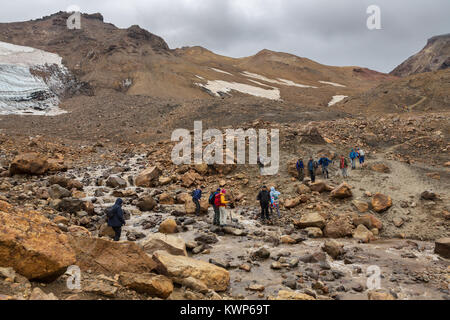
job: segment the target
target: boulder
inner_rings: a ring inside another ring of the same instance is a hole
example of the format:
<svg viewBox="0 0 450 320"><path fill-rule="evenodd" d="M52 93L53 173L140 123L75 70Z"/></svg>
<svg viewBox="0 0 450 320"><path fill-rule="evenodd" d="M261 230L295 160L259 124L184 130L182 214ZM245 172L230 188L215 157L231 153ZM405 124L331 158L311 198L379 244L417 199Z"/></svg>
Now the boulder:
<svg viewBox="0 0 450 320"><path fill-rule="evenodd" d="M352 197L352 193L351 188L346 182L343 183L331 191L330 196L330 197L338 199L343 199L347 198Z"/></svg>
<svg viewBox="0 0 450 320"><path fill-rule="evenodd" d="M368 292L368 300L395 300L395 299L391 294L384 292L373 290L372 290Z"/></svg>
<svg viewBox="0 0 450 320"><path fill-rule="evenodd" d="M160 194L159 199L159 203L163 205L173 205L175 202L175 200L173 196L172 197L169 193L163 192L165 193Z"/></svg>
<svg viewBox="0 0 450 320"><path fill-rule="evenodd" d="M315 298L307 294L295 291L281 290L280 290L277 297L272 300L315 300Z"/></svg>
<svg viewBox="0 0 450 320"><path fill-rule="evenodd" d="M138 187L153 187L161 174L161 170L155 166L153 166L144 170L136 177L135 181L135 185Z"/></svg>
<svg viewBox="0 0 450 320"><path fill-rule="evenodd" d="M192 277L203 282L208 288L219 292L227 290L230 282L230 276L228 271L222 268L206 262L183 256L178 256L172 255L164 251L158 251L153 254L153 260L156 261L158 273L168 276L170 278L176 278L180 279Z"/></svg>
<svg viewBox="0 0 450 320"><path fill-rule="evenodd" d="M435 241L435 248L434 252L439 255L443 257L443 258L450 259L450 238L442 238Z"/></svg>
<svg viewBox="0 0 450 320"><path fill-rule="evenodd" d="M433 201L437 199L437 197L436 193L429 191L425 191L421 193L421 199L426 200L428 200Z"/></svg>
<svg viewBox="0 0 450 320"><path fill-rule="evenodd" d="M356 227L357 226L361 224L368 228L369 229L378 228L376 229L381 230L383 226L382 222L372 214L365 214L363 215L359 215L354 217L353 219L353 223Z"/></svg>
<svg viewBox="0 0 450 320"><path fill-rule="evenodd" d="M142 211L151 211L156 205L157 204L153 197L149 195L145 195L147 196L144 196L138 200L137 207Z"/></svg>
<svg viewBox="0 0 450 320"><path fill-rule="evenodd" d="M354 239L362 241L363 243L367 243L374 239L374 234L363 225L361 223L355 230L353 234L353 237Z"/></svg>
<svg viewBox="0 0 450 320"><path fill-rule="evenodd" d="M380 193L376 193L372 198L371 203L374 211L378 213L380 213L385 211L389 209L392 205L392 199L388 196Z"/></svg>
<svg viewBox="0 0 450 320"><path fill-rule="evenodd" d="M161 233L168 234L172 234L177 232L177 224L175 220L173 219L166 219L160 224L159 228L159 232Z"/></svg>
<svg viewBox="0 0 450 320"><path fill-rule="evenodd" d="M186 197L185 200L184 204L186 214L195 214L196 207L191 197ZM200 202L200 214L206 214L208 213L208 209L210 205L208 201L208 199L202 199L198 202Z"/></svg>
<svg viewBox="0 0 450 320"><path fill-rule="evenodd" d="M61 198L71 197L71 195L72 195L70 191L64 188L57 184L53 184L55 185L51 185L48 189L48 193L51 199L63 199Z"/></svg>
<svg viewBox="0 0 450 320"><path fill-rule="evenodd" d="M311 193L311 189L306 185L304 184L300 184L302 185L297 185L295 188L296 193L300 195L307 194Z"/></svg>
<svg viewBox="0 0 450 320"><path fill-rule="evenodd" d="M188 171L190 172L187 172L182 176L181 181L182 186L186 187L187 188L191 187L196 181L203 180L202 176L200 176L197 172L193 171Z"/></svg>
<svg viewBox="0 0 450 320"><path fill-rule="evenodd" d="M122 178L115 176L111 176L107 179L106 184L107 186L113 188L126 188L127 186L127 181Z"/></svg>
<svg viewBox="0 0 450 320"><path fill-rule="evenodd" d="M75 254L71 247L67 236L61 232L59 228L38 211L27 211L13 207L4 202L0 207L0 267L11 267L18 273L31 280L46 282L50 282L56 279L66 271L67 267L75 263Z"/></svg>
<svg viewBox="0 0 450 320"><path fill-rule="evenodd" d="M309 186L312 191L315 191L320 193L332 191L333 189L333 187L327 185L325 182L321 181L318 181L314 183L309 184L311 185Z"/></svg>
<svg viewBox="0 0 450 320"><path fill-rule="evenodd" d="M300 198L297 197L295 198L286 199L284 202L284 207L287 209L293 208L299 205L300 203Z"/></svg>
<svg viewBox="0 0 450 320"><path fill-rule="evenodd" d="M186 247L186 243L182 239L175 236L159 233L151 234L141 243L146 253L151 255L155 252L160 250L165 251L173 255L180 255L187 256Z"/></svg>
<svg viewBox="0 0 450 320"><path fill-rule="evenodd" d="M15 157L11 163L9 167L9 171L11 175L17 174L21 174L40 175L45 174L49 169L48 158L37 153L23 153L25 154L20 154Z"/></svg>
<svg viewBox="0 0 450 320"><path fill-rule="evenodd" d="M270 251L263 247L255 251L251 254L251 259L254 260L260 261L267 260L269 257L270 259Z"/></svg>
<svg viewBox="0 0 450 320"><path fill-rule="evenodd" d="M73 213L74 214L80 211L82 211L83 207L83 201L79 199L69 198L64 198L60 200L57 200L55 207L56 210L63 212Z"/></svg>
<svg viewBox="0 0 450 320"><path fill-rule="evenodd" d="M335 240L327 240L322 247L322 250L327 253L334 259L336 259L344 253L343 244L340 243Z"/></svg>
<svg viewBox="0 0 450 320"><path fill-rule="evenodd" d="M299 219L294 219L293 222L295 226L301 229L307 228L310 227L316 227L322 229L325 225L325 218L320 215L319 213L315 212L310 212L305 214Z"/></svg>
<svg viewBox="0 0 450 320"><path fill-rule="evenodd" d="M155 269L156 265L154 261L150 258L140 246L133 242L124 241L116 242L100 238L69 236L70 243L76 254L76 264L83 271L91 270L96 273L102 273L106 275L115 275L121 272L140 273L148 273Z"/></svg>
<svg viewBox="0 0 450 320"><path fill-rule="evenodd" d="M173 291L174 287L173 286L172 280L162 275L158 275L150 273L138 274L125 272L121 272L119 276L119 282L124 286L137 292L164 299L168 298Z"/></svg>
<svg viewBox="0 0 450 320"><path fill-rule="evenodd" d="M115 233L112 227L108 226L108 224L107 223L103 223L100 227L99 229L98 236L101 237L107 237L113 239L115 235Z"/></svg>
<svg viewBox="0 0 450 320"><path fill-rule="evenodd" d="M352 205L356 208L358 212L363 213L369 211L369 204L367 202L358 200L353 200L352 203Z"/></svg>
<svg viewBox="0 0 450 320"><path fill-rule="evenodd" d="M331 238L342 238L347 237L352 235L354 228L351 217L347 215L339 215L331 218L326 225L324 229L324 236Z"/></svg>
<svg viewBox="0 0 450 320"><path fill-rule="evenodd" d="M306 231L309 238L321 238L323 235L323 233L321 229L316 227L308 227L310 228L305 228L305 232Z"/></svg>

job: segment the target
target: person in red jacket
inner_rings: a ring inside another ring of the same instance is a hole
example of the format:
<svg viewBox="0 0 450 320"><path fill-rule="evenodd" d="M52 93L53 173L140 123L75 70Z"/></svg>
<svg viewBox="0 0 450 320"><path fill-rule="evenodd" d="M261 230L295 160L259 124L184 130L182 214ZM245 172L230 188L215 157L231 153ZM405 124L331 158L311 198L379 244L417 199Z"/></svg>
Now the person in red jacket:
<svg viewBox="0 0 450 320"><path fill-rule="evenodd" d="M348 166L348 162L344 155L341 155L340 160L340 168L342 172L342 174L344 178L348 177L347 170Z"/></svg>

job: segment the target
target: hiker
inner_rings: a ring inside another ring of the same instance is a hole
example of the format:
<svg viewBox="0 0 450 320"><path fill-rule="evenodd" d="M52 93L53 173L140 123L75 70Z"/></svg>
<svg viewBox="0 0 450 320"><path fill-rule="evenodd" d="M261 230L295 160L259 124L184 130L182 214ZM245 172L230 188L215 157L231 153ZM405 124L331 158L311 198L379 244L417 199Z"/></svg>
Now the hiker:
<svg viewBox="0 0 450 320"><path fill-rule="evenodd" d="M113 206L107 209L107 216L108 220L107 223L114 231L115 232L114 241L119 241L121 236L121 232L122 226L126 224L125 223L122 207L123 201L122 199L118 198Z"/></svg>
<svg viewBox="0 0 450 320"><path fill-rule="evenodd" d="M214 212L213 225L219 226L220 224L220 214L219 207L215 205L215 199L218 193L219 195L221 190L219 187L216 191L212 191L209 198L209 205L210 203L213 207Z"/></svg>
<svg viewBox="0 0 450 320"><path fill-rule="evenodd" d="M308 163L308 169L312 184L313 183L315 182L315 171L317 167L317 162L312 159L314 158L310 157L310 159Z"/></svg>
<svg viewBox="0 0 450 320"><path fill-rule="evenodd" d="M365 158L365 153L361 148L357 148L358 158L359 156L359 162L362 168L363 166L364 168Z"/></svg>
<svg viewBox="0 0 450 320"><path fill-rule="evenodd" d="M347 170L348 166L348 162L344 155L341 155L340 160L340 168L342 172L342 174L344 178L348 177Z"/></svg>
<svg viewBox="0 0 450 320"><path fill-rule="evenodd" d="M199 216L200 214L200 209L201 209L199 200L201 199L202 195L202 191L198 186L192 193L192 200L194 203L196 207L196 211L195 212L196 216Z"/></svg>
<svg viewBox="0 0 450 320"><path fill-rule="evenodd" d="M296 168L298 173L298 179L301 183L304 179L304 166L303 159L299 159L296 164Z"/></svg>
<svg viewBox="0 0 450 320"><path fill-rule="evenodd" d="M216 194L215 201L215 206L219 208L220 217L219 218L219 224L221 227L225 226L226 222L227 215L226 210L226 206L228 203L229 202L225 200L226 189L222 189L221 191Z"/></svg>
<svg viewBox="0 0 450 320"><path fill-rule="evenodd" d="M350 161L351 159L352 169L355 169L356 167L356 159L358 156L358 154L353 150L355 149L351 149L351 151L349 155Z"/></svg>
<svg viewBox="0 0 450 320"><path fill-rule="evenodd" d="M320 158L318 163L322 166L322 173L324 178L327 179L329 178L328 166L331 162L332 164L332 160L328 159L325 155L321 158Z"/></svg>
<svg viewBox="0 0 450 320"><path fill-rule="evenodd" d="M261 209L261 218L264 223L265 219L270 220L269 216L269 212L270 194L266 186L263 186L257 197L257 199L260 203Z"/></svg>
<svg viewBox="0 0 450 320"><path fill-rule="evenodd" d="M276 187L271 187L270 195L271 207L271 211L272 213L272 209L276 209L278 217L278 218L282 218L281 217L279 209L279 200L280 192L279 192L274 188Z"/></svg>

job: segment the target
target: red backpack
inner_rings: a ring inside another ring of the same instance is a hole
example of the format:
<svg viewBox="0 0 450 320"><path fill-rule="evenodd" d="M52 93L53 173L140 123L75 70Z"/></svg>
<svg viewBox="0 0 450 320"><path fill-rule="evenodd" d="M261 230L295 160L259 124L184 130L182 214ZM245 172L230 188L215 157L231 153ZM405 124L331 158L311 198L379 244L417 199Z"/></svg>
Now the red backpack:
<svg viewBox="0 0 450 320"><path fill-rule="evenodd" d="M215 196L214 203L215 206L217 207L221 205L221 193L217 193Z"/></svg>

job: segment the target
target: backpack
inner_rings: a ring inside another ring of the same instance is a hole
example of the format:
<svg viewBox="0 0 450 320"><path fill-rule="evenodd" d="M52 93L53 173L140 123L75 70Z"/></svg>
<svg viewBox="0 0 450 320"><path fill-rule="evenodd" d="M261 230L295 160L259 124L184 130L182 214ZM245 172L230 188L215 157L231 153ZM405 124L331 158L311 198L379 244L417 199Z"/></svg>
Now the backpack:
<svg viewBox="0 0 450 320"><path fill-rule="evenodd" d="M219 193L217 193L214 198L214 204L217 208L218 207L221 205L221 194Z"/></svg>
<svg viewBox="0 0 450 320"><path fill-rule="evenodd" d="M115 213L114 212L112 209L112 207L110 207L106 209L105 212L108 219L109 219L113 218Z"/></svg>
<svg viewBox="0 0 450 320"><path fill-rule="evenodd" d="M210 196L209 197L209 204L213 205L215 204L215 200L216 192L211 192Z"/></svg>
<svg viewBox="0 0 450 320"><path fill-rule="evenodd" d="M320 165L316 162L318 161L314 161L313 165L314 169L317 169L319 166Z"/></svg>

